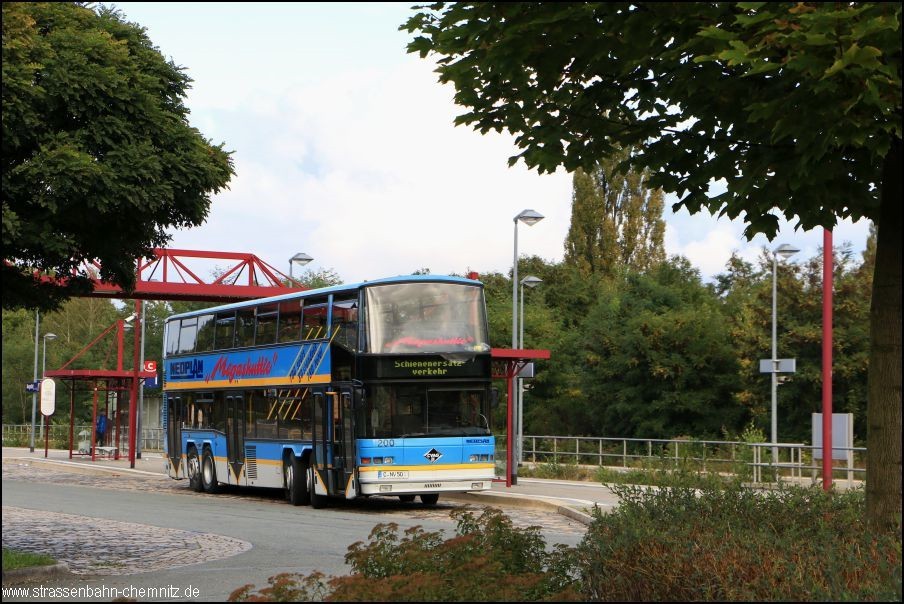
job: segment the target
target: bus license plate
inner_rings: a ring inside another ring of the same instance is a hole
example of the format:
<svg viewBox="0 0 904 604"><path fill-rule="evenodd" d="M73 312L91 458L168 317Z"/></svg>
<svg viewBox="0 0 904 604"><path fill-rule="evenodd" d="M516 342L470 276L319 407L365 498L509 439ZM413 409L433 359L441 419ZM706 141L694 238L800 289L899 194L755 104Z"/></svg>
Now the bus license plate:
<svg viewBox="0 0 904 604"><path fill-rule="evenodd" d="M409 471L382 471L378 471L378 479L409 479Z"/></svg>

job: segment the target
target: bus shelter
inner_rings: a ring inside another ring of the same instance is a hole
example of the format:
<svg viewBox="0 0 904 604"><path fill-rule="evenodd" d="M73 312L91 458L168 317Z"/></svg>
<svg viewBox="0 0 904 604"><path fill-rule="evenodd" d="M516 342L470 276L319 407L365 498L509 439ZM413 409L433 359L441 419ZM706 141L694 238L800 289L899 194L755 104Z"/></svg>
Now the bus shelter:
<svg viewBox="0 0 904 604"><path fill-rule="evenodd" d="M493 348L491 352L492 368L492 378L506 380L507 396L507 437L505 482L507 487L517 483L517 476L513 462L513 439L515 379L528 364L537 360L549 360L551 351L542 349L511 349Z"/></svg>
<svg viewBox="0 0 904 604"><path fill-rule="evenodd" d="M69 459L76 455L90 455L93 462L99 453L119 460L121 454L122 421L125 413L129 426L129 458L134 463L136 437L134 433L137 410L137 394L140 380L156 378L156 372L144 371L137 367L130 369L123 369L125 320L117 320L59 369L44 372L44 377L58 379L69 387ZM115 332L116 369L68 369L72 364L88 350ZM93 392L93 399L90 434L79 434L79 447L75 446L75 396L77 391ZM102 444L97 443L98 415L102 412L106 417L107 430ZM123 398L128 399L128 405L123 409Z"/></svg>

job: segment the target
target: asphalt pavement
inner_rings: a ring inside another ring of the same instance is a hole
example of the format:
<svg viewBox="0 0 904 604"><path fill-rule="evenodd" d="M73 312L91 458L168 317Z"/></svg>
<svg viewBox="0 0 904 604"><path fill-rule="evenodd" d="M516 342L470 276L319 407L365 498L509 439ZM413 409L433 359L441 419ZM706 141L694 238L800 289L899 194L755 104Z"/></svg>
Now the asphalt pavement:
<svg viewBox="0 0 904 604"><path fill-rule="evenodd" d="M3 518L3 545L27 551L36 549L56 554L55 558L67 561L68 566L30 569L17 578L14 573L4 573L4 600L32 600L6 593L9 585L45 585L45 573L62 572L61 584L84 585L83 576L99 575L106 584L117 586L117 576L122 576L121 582L149 582L167 579L174 585L187 575L204 587L207 594L229 595L216 592L222 580L217 572L228 572L234 563L226 561L240 555L262 557L267 572L281 556L269 551L276 536L251 552L253 537L246 534L219 534L226 531L195 530L192 524L167 526L135 524L133 515L92 514L84 515L65 513L91 505L91 489L115 480L116 488L134 499L136 510L140 502L183 491L181 482L172 481L165 475L163 457L158 453L146 453L132 465L126 457L118 459L74 456L70 460L68 450L50 450L45 458L44 449L2 448L4 482L28 480L47 485L59 484L59 490L43 491L36 497L65 497L66 505L30 506L28 497L4 497ZM603 485L578 482L520 478L517 484L507 488L504 482L496 482L490 492L441 496L441 501L507 508L515 523L544 525L546 529L563 531L573 543L580 539L594 506L611 510L617 498ZM429 521L431 513L446 517L449 507L440 505L434 512L417 506L395 512L415 515L417 522ZM210 561L205 572L180 568L192 555ZM84 544L104 543L102 550L92 546L88 555ZM296 520L316 522L316 518L303 515ZM283 522L286 516L276 512L274 522ZM88 500L80 502L69 499L88 496Z"/></svg>

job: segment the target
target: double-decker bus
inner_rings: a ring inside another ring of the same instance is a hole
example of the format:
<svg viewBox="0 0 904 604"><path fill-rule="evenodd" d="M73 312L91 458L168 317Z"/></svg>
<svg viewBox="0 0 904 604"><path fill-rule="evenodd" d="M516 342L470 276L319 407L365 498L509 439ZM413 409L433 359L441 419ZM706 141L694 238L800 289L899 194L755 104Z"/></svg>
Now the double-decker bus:
<svg viewBox="0 0 904 604"><path fill-rule="evenodd" d="M175 315L168 319L165 326L164 377L167 475L188 480L192 489L214 493L224 485L282 488L291 504L321 507L332 497L393 496L411 502L417 495L425 505L435 504L441 493L490 490L494 477L494 438L491 433L491 363L483 286L478 280L428 275L399 277L299 292Z"/></svg>

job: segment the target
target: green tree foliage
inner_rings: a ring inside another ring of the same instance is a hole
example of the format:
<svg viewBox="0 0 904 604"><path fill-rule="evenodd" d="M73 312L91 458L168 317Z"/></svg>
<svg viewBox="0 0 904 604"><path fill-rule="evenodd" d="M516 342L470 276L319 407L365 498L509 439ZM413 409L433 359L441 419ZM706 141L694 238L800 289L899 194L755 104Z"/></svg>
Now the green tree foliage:
<svg viewBox="0 0 904 604"><path fill-rule="evenodd" d="M649 190L646 185L650 175L632 171L625 174L619 173L615 168L627 158L630 150L616 152L596 164L591 171L576 170L573 177L572 210L571 223L565 243L565 262L575 266L584 274L599 272L611 276L617 268L630 267L637 270L646 270L665 260L663 241L665 225L662 215L665 198L661 190Z"/></svg>
<svg viewBox="0 0 904 604"><path fill-rule="evenodd" d="M123 317L128 311L119 311L110 300L100 299L76 298L64 303L58 312L41 313L38 364L39 378L46 357L46 367L48 371L57 369L72 359L117 319ZM24 391L25 383L32 381L34 372L35 311L3 311L3 390L2 397L4 423L29 423L31 419L31 394ZM67 369L116 369L116 343L115 334L103 339L79 356ZM124 367L131 367L133 337L130 332L124 336ZM53 332L57 337L44 343L42 335ZM65 414L68 420L68 406Z"/></svg>
<svg viewBox="0 0 904 604"><path fill-rule="evenodd" d="M868 512L876 524L894 525L901 516L901 250L902 166L901 3L665 3L661 4L520 2L438 3L420 9L402 28L418 34L409 45L410 52L438 54L440 81L454 83L456 102L468 110L455 120L484 132L504 129L514 134L522 152L509 161L521 159L541 172L585 168L619 148L637 147L623 168L650 169L650 185L681 196L675 207L745 218L747 235L776 235L780 214L805 229L834 226L838 218L869 218L879 226L872 295L869 412ZM710 193L713 182L724 183L724 192Z"/></svg>
<svg viewBox="0 0 904 604"><path fill-rule="evenodd" d="M135 260L168 241L167 228L199 226L208 214L210 195L225 187L233 173L232 161L221 145L213 145L188 123L188 111L182 102L191 79L154 47L141 26L125 22L117 11L101 6L95 10L80 3L3 3L2 188L3 308L55 308L68 297L90 291L92 285L85 263L100 262L100 277L130 290L135 284ZM32 271L68 276L64 284L42 283Z"/></svg>

